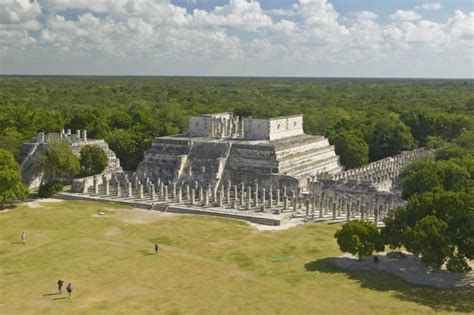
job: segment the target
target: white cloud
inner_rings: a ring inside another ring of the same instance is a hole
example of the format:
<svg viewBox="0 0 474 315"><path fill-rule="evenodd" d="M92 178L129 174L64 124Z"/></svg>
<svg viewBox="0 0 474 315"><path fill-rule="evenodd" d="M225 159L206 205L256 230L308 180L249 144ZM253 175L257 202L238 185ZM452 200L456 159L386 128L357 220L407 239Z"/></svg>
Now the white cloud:
<svg viewBox="0 0 474 315"><path fill-rule="evenodd" d="M399 21L415 21L421 19L422 17L421 15L413 11L407 10L409 11L401 10L397 10L394 14L390 15L390 17L392 20Z"/></svg>
<svg viewBox="0 0 474 315"><path fill-rule="evenodd" d="M274 9L267 10L266 13L273 16L295 16L296 14L295 10L287 9L274 8Z"/></svg>
<svg viewBox="0 0 474 315"><path fill-rule="evenodd" d="M168 0L111 0L42 0L38 2L6 0L0 0L0 73L9 69L23 69L34 60L36 69L50 69L45 67L67 67L62 71L80 72L84 69L108 69L113 73L119 67L129 67L133 71L158 71L178 69L184 74L203 70L205 74L262 74L285 75L274 71L294 71L287 75L321 75L322 68L329 72L324 75L340 75L347 71L352 75L372 73L378 69L404 69L408 72L418 68L411 64L415 58L421 64L445 64L447 72L455 69L466 74L466 62L473 63L472 53L474 38L474 12L457 11L443 23L424 19L418 12L398 10L391 15L389 21L382 21L375 12L366 10L342 16L328 0L300 0L288 9L275 8L264 11L257 0L230 0L225 4L208 10L196 9L190 11ZM62 65L52 64L51 60L63 60ZM448 59L457 64L446 65ZM399 63L397 68L391 63Z"/></svg>
<svg viewBox="0 0 474 315"><path fill-rule="evenodd" d="M423 3L425 4L415 6L415 10L426 10L430 11L439 10L442 8L442 4L440 3Z"/></svg>

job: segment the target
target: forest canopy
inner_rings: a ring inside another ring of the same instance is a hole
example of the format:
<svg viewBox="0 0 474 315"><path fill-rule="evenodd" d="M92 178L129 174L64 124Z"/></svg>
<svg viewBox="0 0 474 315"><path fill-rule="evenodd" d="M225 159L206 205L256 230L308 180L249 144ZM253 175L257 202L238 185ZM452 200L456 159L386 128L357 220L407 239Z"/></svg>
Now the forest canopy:
<svg viewBox="0 0 474 315"><path fill-rule="evenodd" d="M2 76L0 80L0 147L14 154L18 160L20 144L28 141L40 131L57 132L63 128L86 129L90 138L104 138L120 158L125 169L134 170L155 137L187 132L187 115L226 111L232 111L237 114L256 117L268 117L303 113L305 133L326 135L332 144L340 145L338 150L349 168L420 146L426 145L429 140L452 141L457 138L465 131L474 129L473 109L474 97L473 80L397 80L375 79L219 78L177 77L30 77Z"/></svg>

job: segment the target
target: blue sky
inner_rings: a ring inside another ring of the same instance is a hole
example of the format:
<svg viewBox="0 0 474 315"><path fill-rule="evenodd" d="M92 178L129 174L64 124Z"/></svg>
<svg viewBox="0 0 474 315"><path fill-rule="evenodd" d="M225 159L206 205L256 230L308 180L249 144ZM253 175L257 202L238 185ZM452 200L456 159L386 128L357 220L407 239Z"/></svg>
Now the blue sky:
<svg viewBox="0 0 474 315"><path fill-rule="evenodd" d="M0 74L198 75L345 77L439 77L474 78L474 0L428 1L406 0L159 0L0 0Z"/></svg>

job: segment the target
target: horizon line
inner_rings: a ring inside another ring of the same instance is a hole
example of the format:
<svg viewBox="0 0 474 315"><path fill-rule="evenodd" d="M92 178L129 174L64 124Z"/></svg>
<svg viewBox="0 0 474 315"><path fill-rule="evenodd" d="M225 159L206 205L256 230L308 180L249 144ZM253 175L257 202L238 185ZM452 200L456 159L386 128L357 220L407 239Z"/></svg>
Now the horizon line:
<svg viewBox="0 0 474 315"><path fill-rule="evenodd" d="M277 76L255 75L170 75L166 74L152 75L130 74L0 74L0 77L142 77L185 78L238 78L273 79L271 78L278 79L386 79L409 80L474 80L474 77L411 77L395 76L391 77L383 76L313 76Z"/></svg>

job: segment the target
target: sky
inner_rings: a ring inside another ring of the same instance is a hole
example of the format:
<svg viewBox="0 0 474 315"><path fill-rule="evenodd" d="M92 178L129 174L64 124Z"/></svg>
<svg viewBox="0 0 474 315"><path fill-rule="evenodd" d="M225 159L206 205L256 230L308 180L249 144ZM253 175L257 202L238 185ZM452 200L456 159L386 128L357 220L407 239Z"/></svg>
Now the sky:
<svg viewBox="0 0 474 315"><path fill-rule="evenodd" d="M27 0L0 0L0 74L95 75L167 75L236 76L327 77L474 78L474 0L259 0Z"/></svg>

